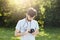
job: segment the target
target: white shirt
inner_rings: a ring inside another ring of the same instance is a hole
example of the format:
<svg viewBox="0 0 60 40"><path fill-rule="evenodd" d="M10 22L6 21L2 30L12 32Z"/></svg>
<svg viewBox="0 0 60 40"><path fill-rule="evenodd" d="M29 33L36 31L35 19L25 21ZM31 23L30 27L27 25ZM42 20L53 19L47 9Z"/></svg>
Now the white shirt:
<svg viewBox="0 0 60 40"><path fill-rule="evenodd" d="M16 26L16 30L18 30L22 33L24 33L25 32L27 28L32 29L32 28L35 29L39 29L39 26L37 21L36 20L32 20L31 22L26 21L25 17L24 19L18 21L18 22ZM21 40L35 40L35 36L34 36L30 33L27 34L23 36L21 36Z"/></svg>

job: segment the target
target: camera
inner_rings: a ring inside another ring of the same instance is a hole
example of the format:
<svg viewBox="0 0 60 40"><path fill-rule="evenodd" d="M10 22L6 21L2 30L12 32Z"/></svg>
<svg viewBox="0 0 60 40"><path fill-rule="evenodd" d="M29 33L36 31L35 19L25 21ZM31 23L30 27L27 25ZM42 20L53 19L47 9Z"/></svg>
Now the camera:
<svg viewBox="0 0 60 40"><path fill-rule="evenodd" d="M34 29L30 29L29 33L32 33L36 31Z"/></svg>

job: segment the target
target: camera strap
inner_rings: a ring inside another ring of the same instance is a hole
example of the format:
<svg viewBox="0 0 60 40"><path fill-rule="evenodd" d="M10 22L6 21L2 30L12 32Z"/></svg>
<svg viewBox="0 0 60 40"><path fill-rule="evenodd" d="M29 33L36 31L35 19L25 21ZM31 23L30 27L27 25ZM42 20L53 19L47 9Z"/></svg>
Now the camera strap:
<svg viewBox="0 0 60 40"><path fill-rule="evenodd" d="M25 23L24 21L23 28L27 22L27 26L24 28L28 29L29 25L27 19L25 17ZM31 21L30 23L30 29L31 27Z"/></svg>

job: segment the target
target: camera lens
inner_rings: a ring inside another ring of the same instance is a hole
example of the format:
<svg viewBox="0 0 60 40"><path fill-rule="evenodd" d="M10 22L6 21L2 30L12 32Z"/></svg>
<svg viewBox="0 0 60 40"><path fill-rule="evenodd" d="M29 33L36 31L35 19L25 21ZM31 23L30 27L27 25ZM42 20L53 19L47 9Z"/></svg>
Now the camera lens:
<svg viewBox="0 0 60 40"><path fill-rule="evenodd" d="M29 33L33 33L35 30L34 29L30 29Z"/></svg>

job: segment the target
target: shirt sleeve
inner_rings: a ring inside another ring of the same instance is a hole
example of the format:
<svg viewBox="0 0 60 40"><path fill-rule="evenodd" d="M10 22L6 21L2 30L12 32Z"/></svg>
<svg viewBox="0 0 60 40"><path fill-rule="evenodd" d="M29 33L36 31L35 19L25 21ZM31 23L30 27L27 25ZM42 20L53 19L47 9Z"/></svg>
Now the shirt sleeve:
<svg viewBox="0 0 60 40"><path fill-rule="evenodd" d="M15 28L15 29L20 31L21 23L19 20Z"/></svg>
<svg viewBox="0 0 60 40"><path fill-rule="evenodd" d="M36 22L36 29L39 29L39 25L37 21Z"/></svg>

